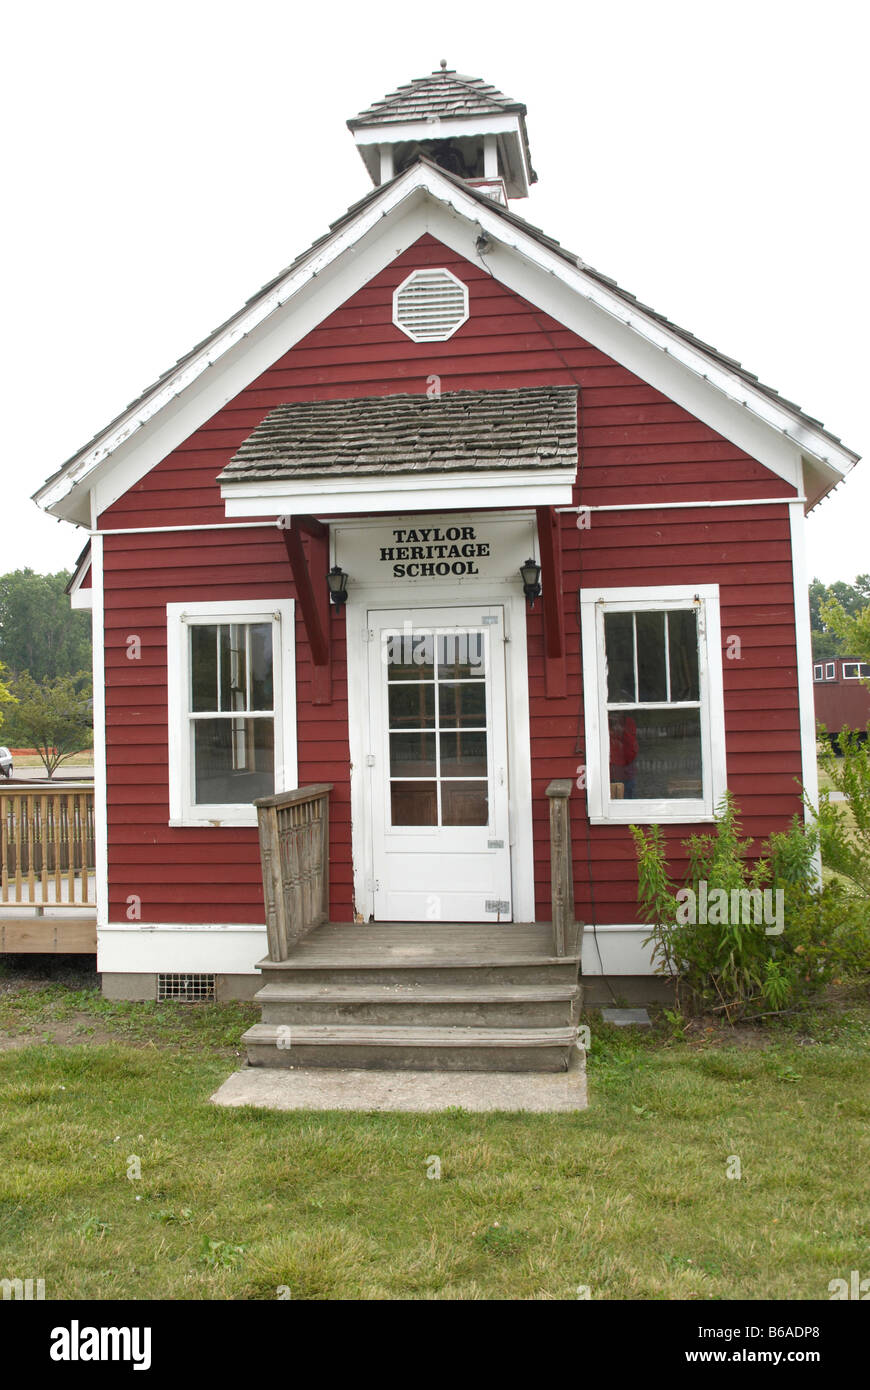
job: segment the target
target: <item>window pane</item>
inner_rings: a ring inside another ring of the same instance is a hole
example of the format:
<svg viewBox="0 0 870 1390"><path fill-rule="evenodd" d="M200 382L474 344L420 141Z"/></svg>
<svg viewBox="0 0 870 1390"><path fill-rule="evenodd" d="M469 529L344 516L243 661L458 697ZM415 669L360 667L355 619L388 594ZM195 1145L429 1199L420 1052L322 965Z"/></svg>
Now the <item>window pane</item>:
<svg viewBox="0 0 870 1390"><path fill-rule="evenodd" d="M693 610L673 610L668 614L669 637L669 652L672 701L692 701L700 699L699 690L697 613Z"/></svg>
<svg viewBox="0 0 870 1390"><path fill-rule="evenodd" d="M390 774L395 777L430 777L435 775L435 733L420 732L418 733L390 733Z"/></svg>
<svg viewBox="0 0 870 1390"><path fill-rule="evenodd" d="M409 683L388 686L389 720L390 728L413 727L418 728L435 726L435 684Z"/></svg>
<svg viewBox="0 0 870 1390"><path fill-rule="evenodd" d="M607 667L608 703L635 702L635 691L633 646L633 617L631 613L611 612L605 614L605 642Z"/></svg>
<svg viewBox="0 0 870 1390"><path fill-rule="evenodd" d="M440 723L442 728L471 727L484 727L486 723L486 688L484 682L462 683L439 682L438 689Z"/></svg>
<svg viewBox="0 0 870 1390"><path fill-rule="evenodd" d="M212 712L218 709L217 680L217 627L213 625L203 625L195 624L190 627L191 676L190 707L193 712Z"/></svg>
<svg viewBox="0 0 870 1390"><path fill-rule="evenodd" d="M663 702L667 700L667 684L665 660L665 616L663 612L637 612L636 616L638 684L638 699L642 702Z"/></svg>
<svg viewBox="0 0 870 1390"><path fill-rule="evenodd" d="M384 659L388 669L388 681L434 679L434 639L433 634L407 632L388 637L384 645Z"/></svg>
<svg viewBox="0 0 870 1390"><path fill-rule="evenodd" d="M471 732L461 732L457 730L440 734L441 776L468 777L487 776L487 736L485 731Z"/></svg>
<svg viewBox="0 0 870 1390"><path fill-rule="evenodd" d="M245 650L247 625L237 624L220 625L219 632L220 677L220 709L224 711L245 710L247 706L246 682L247 676L246 652Z"/></svg>
<svg viewBox="0 0 870 1390"><path fill-rule="evenodd" d="M274 792L274 721L271 717L230 719L199 719L192 721L194 733L194 797L196 804L245 804Z"/></svg>
<svg viewBox="0 0 870 1390"><path fill-rule="evenodd" d="M650 710L636 709L628 712L613 712L609 715L611 796L629 799L665 798L698 799L703 795L701 748L700 710Z"/></svg>
<svg viewBox="0 0 870 1390"><path fill-rule="evenodd" d="M404 782L396 781L391 784L391 813L393 826L437 826L437 794L435 782Z"/></svg>
<svg viewBox="0 0 870 1390"><path fill-rule="evenodd" d="M457 632L440 635L437 639L438 671L439 679L454 679L483 678L485 674L485 635L481 632Z"/></svg>
<svg viewBox="0 0 870 1390"><path fill-rule="evenodd" d="M272 623L268 623L250 624L250 662L251 708L257 710L270 710L274 708Z"/></svg>
<svg viewBox="0 0 870 1390"><path fill-rule="evenodd" d="M446 781L441 784L442 802L442 825L447 826L486 826L488 822L488 794L486 782L454 782Z"/></svg>

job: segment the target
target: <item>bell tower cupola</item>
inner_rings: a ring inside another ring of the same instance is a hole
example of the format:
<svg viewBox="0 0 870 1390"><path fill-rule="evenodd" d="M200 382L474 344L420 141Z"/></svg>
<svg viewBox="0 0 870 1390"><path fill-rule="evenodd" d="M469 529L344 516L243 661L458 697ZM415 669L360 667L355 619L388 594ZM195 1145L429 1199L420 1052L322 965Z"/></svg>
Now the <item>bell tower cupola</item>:
<svg viewBox="0 0 870 1390"><path fill-rule="evenodd" d="M537 176L532 169L525 120L526 106L510 99L482 79L460 75L442 60L439 70L400 87L347 122L374 185L381 185L400 173L422 155L504 205L509 198L525 197Z"/></svg>

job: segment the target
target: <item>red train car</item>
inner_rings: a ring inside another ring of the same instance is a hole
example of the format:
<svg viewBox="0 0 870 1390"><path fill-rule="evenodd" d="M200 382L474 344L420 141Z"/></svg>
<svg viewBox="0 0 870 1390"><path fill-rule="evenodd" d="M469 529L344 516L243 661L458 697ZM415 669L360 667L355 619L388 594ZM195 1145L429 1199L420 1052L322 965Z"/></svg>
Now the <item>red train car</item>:
<svg viewBox="0 0 870 1390"><path fill-rule="evenodd" d="M859 733L866 739L868 722L870 722L870 687L866 683L870 678L870 664L853 657L838 657L813 664L813 687L816 718L836 749L838 736L843 729L847 728Z"/></svg>

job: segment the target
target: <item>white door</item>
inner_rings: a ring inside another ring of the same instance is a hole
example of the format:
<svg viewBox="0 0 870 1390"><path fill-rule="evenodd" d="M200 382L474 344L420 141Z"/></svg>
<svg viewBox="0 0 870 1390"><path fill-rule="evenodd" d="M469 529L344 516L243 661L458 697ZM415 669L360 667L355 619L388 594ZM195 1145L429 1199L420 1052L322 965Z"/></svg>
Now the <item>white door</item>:
<svg viewBox="0 0 870 1390"><path fill-rule="evenodd" d="M503 607L482 607L368 612L370 716L369 801L372 830L375 920L506 921L512 917Z"/></svg>

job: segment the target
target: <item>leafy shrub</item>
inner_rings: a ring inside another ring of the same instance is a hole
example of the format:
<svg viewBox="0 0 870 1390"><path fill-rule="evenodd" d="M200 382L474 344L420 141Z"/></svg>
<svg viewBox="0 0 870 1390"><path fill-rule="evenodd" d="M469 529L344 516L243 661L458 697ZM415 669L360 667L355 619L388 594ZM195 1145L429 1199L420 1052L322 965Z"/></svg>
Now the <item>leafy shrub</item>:
<svg viewBox="0 0 870 1390"><path fill-rule="evenodd" d="M651 931L644 944L653 946L659 972L673 981L679 1007L722 1011L731 1023L750 1014L773 1013L800 1006L822 990L836 976L863 973L870 969L870 901L865 893L848 892L838 880L821 887L817 879L816 858L822 833L821 823L803 823L795 816L788 831L772 834L759 857L750 858L752 839L742 839L734 799L727 792L716 812L713 834L696 835L683 842L689 860L685 881L680 887L671 879L661 827L630 827L638 860L638 899ZM689 890L700 900L702 883L709 899L717 889L729 894L723 920L711 912L712 920L692 920L684 909ZM768 907L779 901L775 922L758 912L735 911L734 893L751 893L769 889ZM836 837L832 822L824 831L829 841ZM840 861L853 863L839 843Z"/></svg>

